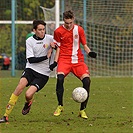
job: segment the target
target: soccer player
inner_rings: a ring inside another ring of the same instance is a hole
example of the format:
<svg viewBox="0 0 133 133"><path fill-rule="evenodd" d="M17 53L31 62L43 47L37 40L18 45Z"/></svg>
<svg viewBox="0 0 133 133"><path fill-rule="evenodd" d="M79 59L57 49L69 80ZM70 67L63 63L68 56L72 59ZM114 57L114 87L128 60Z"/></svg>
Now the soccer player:
<svg viewBox="0 0 133 133"><path fill-rule="evenodd" d="M54 63L50 65L50 69L53 70L57 65L57 78L56 91L58 103L58 106L54 113L55 116L59 116L64 109L63 106L63 95L64 89L63 82L64 84L64 79L71 71L83 84L83 88L85 88L87 90L88 94L87 100L85 102L81 103L79 114L80 117L87 119L88 117L85 112L89 96L90 88L90 74L87 65L85 64L83 55L80 48L80 43L82 44L84 49L89 56L93 58L96 58L97 53L91 51L87 45L86 39L84 31L82 27L75 24L74 23L74 15L73 11L69 10L63 13L63 18L64 24L57 28L54 32L54 40L56 45L54 47L54 45L51 47L55 48L57 44L55 59Z"/></svg>
<svg viewBox="0 0 133 133"><path fill-rule="evenodd" d="M26 101L24 106L22 110L22 114L25 115L28 113L29 113L32 103L34 94L39 91L45 86L48 81L51 70L49 69L50 57L55 55L52 54L51 42L52 44L53 42L53 36L46 34L45 35L46 27L46 23L42 20L34 20L33 23L33 28L35 32L35 34L27 39L26 42L26 58L27 60L26 67L23 72L19 82L15 90L12 94L8 103L6 107L6 110L4 116L0 119L0 123L8 122L8 117L15 105L17 101L20 94L21 94L25 87L29 86L25 94Z"/></svg>

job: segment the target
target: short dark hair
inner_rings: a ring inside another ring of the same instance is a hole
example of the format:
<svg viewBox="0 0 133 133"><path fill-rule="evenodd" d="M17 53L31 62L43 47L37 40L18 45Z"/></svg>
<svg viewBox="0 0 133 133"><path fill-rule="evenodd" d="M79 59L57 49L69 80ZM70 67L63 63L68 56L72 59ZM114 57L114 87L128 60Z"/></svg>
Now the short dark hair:
<svg viewBox="0 0 133 133"><path fill-rule="evenodd" d="M33 29L35 29L36 30L38 25L41 24L45 26L46 26L46 23L42 20L34 20L33 23Z"/></svg>
<svg viewBox="0 0 133 133"><path fill-rule="evenodd" d="M74 14L72 10L67 10L69 11L65 11L63 14L63 20L66 19L73 19L74 18Z"/></svg>

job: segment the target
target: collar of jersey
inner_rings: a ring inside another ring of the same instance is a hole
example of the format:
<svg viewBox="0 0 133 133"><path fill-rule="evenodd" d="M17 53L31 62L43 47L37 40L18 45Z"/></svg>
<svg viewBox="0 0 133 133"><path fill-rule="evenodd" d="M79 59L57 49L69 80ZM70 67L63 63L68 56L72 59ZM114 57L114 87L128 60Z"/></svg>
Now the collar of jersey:
<svg viewBox="0 0 133 133"><path fill-rule="evenodd" d="M39 40L43 40L45 36L43 38L37 37L34 33L33 37L34 39Z"/></svg>

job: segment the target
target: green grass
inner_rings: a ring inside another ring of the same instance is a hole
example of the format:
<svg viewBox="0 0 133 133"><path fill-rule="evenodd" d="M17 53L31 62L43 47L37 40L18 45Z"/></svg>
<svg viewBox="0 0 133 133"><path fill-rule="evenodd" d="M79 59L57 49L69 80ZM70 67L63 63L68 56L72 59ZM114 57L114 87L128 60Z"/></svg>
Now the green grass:
<svg viewBox="0 0 133 133"><path fill-rule="evenodd" d="M9 124L0 124L0 133L129 133L133 132L133 111L132 113L133 97L132 78L128 77L124 78L113 78L115 77L108 78L104 77L98 78L91 77L91 88L90 99L86 111L89 117L87 120L78 117L79 107L79 103L74 102L71 97L72 90L76 87L82 86L81 82L76 78L72 76L68 76L65 80L64 105L65 111L58 117L53 116L53 112L54 112L57 106L57 101L55 91L55 87L56 79L51 77L48 83L40 92L36 93L32 107L29 114L24 116L21 113L25 100L25 95L26 88L20 96L18 101L9 118ZM6 105L19 80L19 77L16 78L8 77L4 74L0 80L0 117L2 117L5 110Z"/></svg>

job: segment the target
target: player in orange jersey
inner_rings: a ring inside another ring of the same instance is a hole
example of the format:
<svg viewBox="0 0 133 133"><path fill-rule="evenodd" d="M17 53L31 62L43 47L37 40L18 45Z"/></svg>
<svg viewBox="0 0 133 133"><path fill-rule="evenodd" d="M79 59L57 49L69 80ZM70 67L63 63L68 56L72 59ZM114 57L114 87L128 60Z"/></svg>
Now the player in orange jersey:
<svg viewBox="0 0 133 133"><path fill-rule="evenodd" d="M49 66L52 71L57 65L57 78L56 91L58 102L58 106L55 112L54 113L55 116L59 116L63 110L63 98L64 86L63 88L64 78L71 72L78 78L80 79L83 84L83 88L85 88L86 89L88 93L88 97L86 101L82 103L81 104L79 114L79 116L86 119L88 118L85 112L89 96L90 88L90 73L88 69L88 66L85 64L84 57L81 50L80 45L81 44L82 44L84 49L89 56L93 58L96 58L96 53L91 51L87 45L85 34L83 29L81 26L74 24L74 15L73 11L69 10L63 13L63 18L64 24L62 25L54 31L54 39L56 46L53 45L53 48L57 47L56 51L55 60L53 64Z"/></svg>

